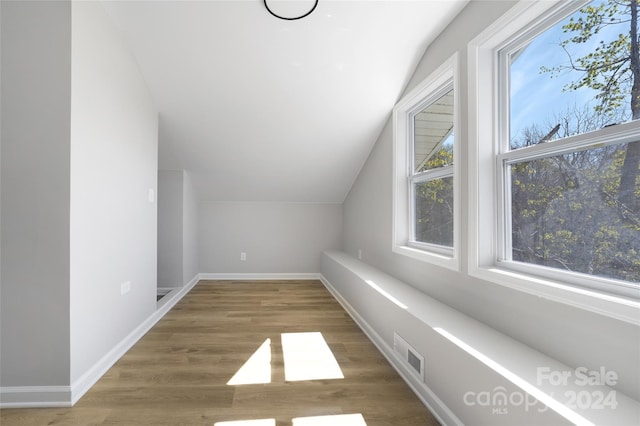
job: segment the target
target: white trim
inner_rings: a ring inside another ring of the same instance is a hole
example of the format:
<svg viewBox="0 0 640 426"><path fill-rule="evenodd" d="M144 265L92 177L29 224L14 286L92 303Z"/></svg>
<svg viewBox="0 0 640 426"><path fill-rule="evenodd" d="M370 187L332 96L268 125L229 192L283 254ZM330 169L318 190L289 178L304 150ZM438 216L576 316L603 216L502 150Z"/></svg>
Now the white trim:
<svg viewBox="0 0 640 426"><path fill-rule="evenodd" d="M72 393L71 386L20 386L16 387L0 387L0 408L4 409L9 408L27 408L50 407L72 407L71 396Z"/></svg>
<svg viewBox="0 0 640 426"><path fill-rule="evenodd" d="M468 202L469 206L468 225L468 275L496 284L640 326L640 301L572 286L557 279L545 279L499 267L497 257L499 248L497 238L506 238L501 231L499 206L496 198L499 194L497 174L498 166L500 119L498 112L500 90L497 78L498 62L497 53L524 28L541 22L580 4L569 0L560 1L519 2L468 44L468 111L469 187ZM591 136L587 135L573 140L581 140ZM545 148L528 150L536 152ZM622 129L634 126L626 125ZM611 131L606 129L598 133Z"/></svg>
<svg viewBox="0 0 640 426"><path fill-rule="evenodd" d="M469 271L470 275L477 277L496 284L554 301L636 325L640 325L640 305L639 301L613 295L604 294L584 288L571 286L558 282L508 270L495 267L477 267Z"/></svg>
<svg viewBox="0 0 640 426"><path fill-rule="evenodd" d="M180 300L200 281L199 273L184 287L176 289L162 299L158 304L156 311L152 314L89 369L69 386L39 386L5 387L0 388L0 408L52 407L71 407L142 337Z"/></svg>
<svg viewBox="0 0 640 426"><path fill-rule="evenodd" d="M448 425L463 425L463 423L429 387L423 382L419 380L415 373L410 370L399 357L396 353L364 318L360 316L356 310L351 306L331 284L325 277L320 274L320 280L326 288L357 324L363 332L392 366L411 389L414 393L436 418L441 424Z"/></svg>
<svg viewBox="0 0 640 426"><path fill-rule="evenodd" d="M233 280L237 281L270 280L315 280L320 279L321 275L318 273L200 273L200 280Z"/></svg>
<svg viewBox="0 0 640 426"><path fill-rule="evenodd" d="M630 122L622 123L564 138L563 139L547 143L534 145L513 150L498 154L498 160L507 164L511 164L547 158L581 150L587 150L601 148L607 146L634 142L638 141L638 124L635 120Z"/></svg>
<svg viewBox="0 0 640 426"><path fill-rule="evenodd" d="M454 165L447 165L441 167L420 172L412 175L410 179L412 182L414 184L426 182L437 179L442 179L454 176L455 170Z"/></svg>
<svg viewBox="0 0 640 426"><path fill-rule="evenodd" d="M460 171L462 142L459 136L461 127L459 69L459 58L456 52L398 102L393 110L392 117L393 128L392 193L392 252L457 271L460 269L460 253L461 241L460 237L461 211ZM454 145L453 183L454 187L453 247L451 256L421 248L409 247L412 238L413 220L409 201L412 190L409 168L414 168L410 160L412 156L407 141L412 136L408 134L408 117L427 100L432 99L442 92L442 88L451 86L453 90L454 100L454 132L457 136Z"/></svg>

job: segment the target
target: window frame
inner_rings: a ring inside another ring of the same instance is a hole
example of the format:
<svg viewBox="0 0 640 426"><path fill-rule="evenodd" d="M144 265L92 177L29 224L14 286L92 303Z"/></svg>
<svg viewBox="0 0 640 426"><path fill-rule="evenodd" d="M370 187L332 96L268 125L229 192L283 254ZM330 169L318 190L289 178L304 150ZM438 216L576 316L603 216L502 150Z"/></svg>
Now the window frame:
<svg viewBox="0 0 640 426"><path fill-rule="evenodd" d="M410 247L421 250L430 251L446 256L453 257L454 249L450 247L433 243L430 243L416 240L417 227L416 208L416 196L415 189L418 184L424 183L447 178L452 178L455 184L455 168L453 164L435 169L428 170L418 173L411 174L408 179L409 191L409 212L410 216L409 223L410 229L407 244ZM454 201L454 216L456 209ZM409 163L414 164L413 158Z"/></svg>
<svg viewBox="0 0 640 426"><path fill-rule="evenodd" d="M459 270L460 226L460 160L460 112L458 74L458 55L456 52L400 100L393 109L393 149L392 252L454 270ZM454 164L417 173L414 172L413 117L448 92L453 89L453 126L455 137L453 146ZM415 240L416 225L415 220L415 184L448 177L453 178L453 246L449 247Z"/></svg>
<svg viewBox="0 0 640 426"><path fill-rule="evenodd" d="M589 1L562 0L555 2L520 2L468 44L469 130L469 214L468 218L469 236L468 270L470 275L500 285L635 324L640 324L640 293L635 285L619 285L625 282L575 273L570 273L542 266L504 260L509 237L505 222L510 220L507 190L504 162L522 161L539 156L549 156L558 152L591 146L606 139L608 144L614 144L638 135L638 122L630 122L567 138L552 145L536 146L507 151L504 144L508 144L508 124L509 94L505 88L506 82L500 77L505 71L506 61L500 61L499 54L506 49L516 50ZM615 291L605 287L612 283L618 285ZM625 286L629 291L618 291Z"/></svg>
<svg viewBox="0 0 640 426"><path fill-rule="evenodd" d="M534 160L542 159L575 152L581 150L586 150L633 142L640 143L640 131L637 127L639 123L627 122L602 129L569 137L542 145L535 145L515 150L504 149L497 156L496 172L498 211L497 264L509 269L553 279L558 279L574 285L590 288L595 290L625 295L633 297L634 291L637 293L640 285L610 278L569 271L511 260L511 203L509 170L508 166Z"/></svg>

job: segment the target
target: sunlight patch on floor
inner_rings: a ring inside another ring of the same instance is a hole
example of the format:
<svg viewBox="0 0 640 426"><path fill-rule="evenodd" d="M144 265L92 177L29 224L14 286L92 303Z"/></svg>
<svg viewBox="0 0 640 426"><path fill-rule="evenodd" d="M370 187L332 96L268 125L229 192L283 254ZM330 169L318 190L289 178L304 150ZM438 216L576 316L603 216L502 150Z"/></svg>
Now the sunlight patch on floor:
<svg viewBox="0 0 640 426"><path fill-rule="evenodd" d="M320 416L296 418L292 419L293 426L325 426L329 425L334 426L367 426L362 414L345 414L343 415L336 415Z"/></svg>
<svg viewBox="0 0 640 426"><path fill-rule="evenodd" d="M266 339L263 343L245 363L227 383L227 385L235 385L262 384L271 383L271 339ZM252 422L250 426L254 426Z"/></svg>
<svg viewBox="0 0 640 426"><path fill-rule="evenodd" d="M315 380L332 379L343 379L344 375L333 354L320 332L307 332L303 333L281 333L285 372L285 381L291 381Z"/></svg>

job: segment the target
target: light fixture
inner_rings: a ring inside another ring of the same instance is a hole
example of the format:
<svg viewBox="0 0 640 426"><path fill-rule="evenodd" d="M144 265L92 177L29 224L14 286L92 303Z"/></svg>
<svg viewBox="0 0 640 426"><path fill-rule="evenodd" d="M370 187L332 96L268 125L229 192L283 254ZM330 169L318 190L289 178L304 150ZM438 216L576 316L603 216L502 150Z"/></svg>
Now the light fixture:
<svg viewBox="0 0 640 426"><path fill-rule="evenodd" d="M292 17L288 17L279 15L273 12L269 6L267 0L263 0L265 7L270 14L277 18L284 20L289 20L289 21L302 19L303 18L311 14L316 8L318 4L319 0L315 0L313 5L309 11L301 15Z"/></svg>

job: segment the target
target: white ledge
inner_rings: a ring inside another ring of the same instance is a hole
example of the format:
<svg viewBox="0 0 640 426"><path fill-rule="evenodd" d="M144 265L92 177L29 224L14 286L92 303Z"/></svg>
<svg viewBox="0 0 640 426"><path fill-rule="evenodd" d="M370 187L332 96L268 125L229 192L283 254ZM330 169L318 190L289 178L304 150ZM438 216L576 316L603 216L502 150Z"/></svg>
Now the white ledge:
<svg viewBox="0 0 640 426"><path fill-rule="evenodd" d="M434 299L413 287L390 276L373 267L358 260L345 253L337 251L328 251L323 254L355 275L365 284L372 287L391 302L433 329L461 349L569 421L575 424L588 425L613 424L618 425L636 425L640 419L640 403L619 391L604 385L583 385L576 380L568 380L562 385L552 385L545 375L548 371L570 374L575 378L580 373L584 373L557 361ZM574 407L567 403L567 395L578 395L587 391L592 395L600 391L604 395L615 395L616 408L599 409Z"/></svg>

